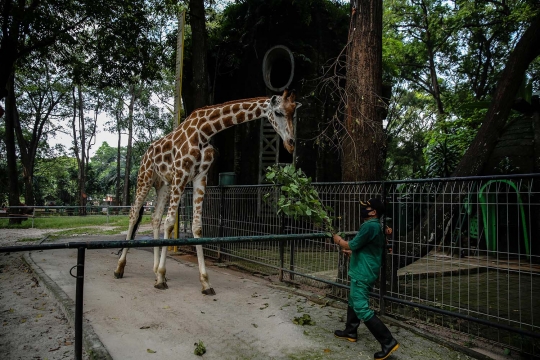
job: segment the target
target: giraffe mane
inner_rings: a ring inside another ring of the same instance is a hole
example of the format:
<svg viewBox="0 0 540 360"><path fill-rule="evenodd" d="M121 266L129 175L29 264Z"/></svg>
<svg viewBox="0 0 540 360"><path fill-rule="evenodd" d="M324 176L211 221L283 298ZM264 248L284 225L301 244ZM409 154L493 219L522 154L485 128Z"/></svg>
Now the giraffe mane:
<svg viewBox="0 0 540 360"><path fill-rule="evenodd" d="M250 98L244 99L234 100L218 104L205 106L204 107L198 108L192 111L188 117L188 119L191 115L200 110L206 110L218 107L235 104L243 102L251 102L261 100L269 100L269 98L267 97L253 97L255 98Z"/></svg>

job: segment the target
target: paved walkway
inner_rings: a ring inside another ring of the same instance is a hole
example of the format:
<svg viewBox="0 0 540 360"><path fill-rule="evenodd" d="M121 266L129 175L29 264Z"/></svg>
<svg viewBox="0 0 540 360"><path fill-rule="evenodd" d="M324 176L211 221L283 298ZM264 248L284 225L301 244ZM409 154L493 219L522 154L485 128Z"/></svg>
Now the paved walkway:
<svg viewBox="0 0 540 360"><path fill-rule="evenodd" d="M381 349L365 327L361 325L357 344L334 339L333 330L344 327L343 319L346 311L317 304L279 287L271 286L268 281L228 269L208 266L210 282L217 292L216 296L202 296L197 266L192 262L169 259L167 263L168 291L154 290L153 257L150 251L133 249L128 254L124 279L117 280L112 277L118 257L112 249L86 251L84 299L84 314L86 326L90 325L97 337L89 341L98 351L101 344L113 359L201 359L193 354L196 342L202 341L206 347L205 359L373 359L373 353ZM69 275L70 268L76 264L77 251L73 250L52 250L32 253L27 257L39 275L52 281L62 302L71 304L75 297L75 279ZM405 329L390 325L390 329L402 346L391 359L470 359L466 355L428 340ZM293 323L293 319L307 313L316 324L311 326L301 326ZM87 329L85 336L92 332Z"/></svg>

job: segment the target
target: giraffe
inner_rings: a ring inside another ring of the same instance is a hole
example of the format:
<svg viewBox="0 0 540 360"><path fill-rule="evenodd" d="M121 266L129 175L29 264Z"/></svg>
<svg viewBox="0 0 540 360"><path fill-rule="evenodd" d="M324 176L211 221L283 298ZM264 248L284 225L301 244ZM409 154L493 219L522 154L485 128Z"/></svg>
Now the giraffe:
<svg viewBox="0 0 540 360"><path fill-rule="evenodd" d="M133 240L144 211L143 203L152 186L156 189L157 199L152 219L153 237L158 240L160 227L166 201L170 197L168 210L164 225L164 238L169 239L173 229L180 200L185 188L189 182L193 181L193 210L192 233L195 238L202 237L202 211L208 171L214 159L215 150L209 142L210 138L219 132L235 125L261 118L267 118L282 139L285 148L289 153L293 153L295 142L293 120L296 110L302 105L294 101L296 97L294 91L285 90L282 96L275 95L270 98L262 97L240 100L201 108L195 111L171 133L151 144L142 159L137 180L136 198L131 208L129 225L126 240ZM154 287L158 289L167 289L165 265L168 247L163 246L160 253L159 247L154 247L154 264L153 268L156 278ZM215 291L210 285L205 266L202 245L196 245L199 270L199 278L202 285L202 294L215 295ZM119 279L123 277L128 248L123 248L114 276Z"/></svg>

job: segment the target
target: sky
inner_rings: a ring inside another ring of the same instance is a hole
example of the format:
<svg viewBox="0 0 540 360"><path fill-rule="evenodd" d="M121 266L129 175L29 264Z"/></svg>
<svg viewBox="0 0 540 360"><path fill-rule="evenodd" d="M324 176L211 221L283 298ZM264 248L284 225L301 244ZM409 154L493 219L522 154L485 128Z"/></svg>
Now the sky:
<svg viewBox="0 0 540 360"><path fill-rule="evenodd" d="M99 115L97 123L98 128L96 136L95 144L91 147L90 152L90 158L94 155L103 142L107 142L111 147L117 147L117 134L108 132L104 129L104 125L108 120L106 115ZM50 140L50 146L53 147L57 144L63 144L68 150L72 143L72 136L70 133L66 133L58 132L55 138ZM121 141L121 146L127 146L127 133L125 136L123 133ZM67 155L73 155L72 153Z"/></svg>

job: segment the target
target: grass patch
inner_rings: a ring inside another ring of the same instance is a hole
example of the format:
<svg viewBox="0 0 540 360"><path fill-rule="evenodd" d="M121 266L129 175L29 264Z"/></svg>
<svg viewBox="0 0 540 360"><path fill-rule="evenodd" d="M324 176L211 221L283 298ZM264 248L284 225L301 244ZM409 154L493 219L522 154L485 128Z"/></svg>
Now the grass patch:
<svg viewBox="0 0 540 360"><path fill-rule="evenodd" d="M87 216L64 216L44 217L42 218L38 217L34 219L34 228L41 229L63 229L84 227L93 226L109 226L122 227L127 229L129 224L129 216L109 216L109 220L105 215L89 215ZM21 229L27 229L32 228L32 220L24 220L21 224L13 225L9 225L9 219L0 219L0 228ZM151 215L144 215L141 224L147 224L151 223Z"/></svg>
<svg viewBox="0 0 540 360"><path fill-rule="evenodd" d="M69 229L65 230L56 232L49 234L48 240L55 240L61 238L71 237L83 235L97 235L104 234L104 231L94 228L81 228ZM118 234L118 231L115 231L114 234Z"/></svg>
<svg viewBox="0 0 540 360"><path fill-rule="evenodd" d="M31 242L36 241L41 239L40 237L37 237L33 238L22 238L17 241L18 242Z"/></svg>

